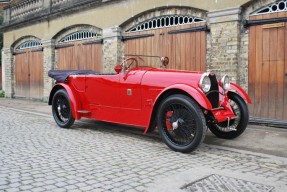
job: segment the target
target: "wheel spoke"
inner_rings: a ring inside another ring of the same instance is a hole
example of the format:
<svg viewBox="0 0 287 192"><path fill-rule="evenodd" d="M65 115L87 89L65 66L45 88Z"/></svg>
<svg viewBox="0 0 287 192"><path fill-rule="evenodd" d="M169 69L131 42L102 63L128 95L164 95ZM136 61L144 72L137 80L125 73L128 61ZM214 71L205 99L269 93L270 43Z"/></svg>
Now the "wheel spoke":
<svg viewBox="0 0 287 192"><path fill-rule="evenodd" d="M166 107L164 114L161 119L163 123L163 126L167 124L163 122L169 121L170 123L168 124L172 125L172 128L163 127L166 135L169 139L169 140L178 145L187 145L192 142L194 137L196 128L196 124L194 118L192 114L184 105L175 103L170 105ZM171 114L171 117L170 117L166 114Z"/></svg>
<svg viewBox="0 0 287 192"><path fill-rule="evenodd" d="M70 114L70 110L67 99L63 96L61 95L60 94L56 100L56 103L55 108L56 114L59 120L63 122L64 123L68 121L68 118Z"/></svg>

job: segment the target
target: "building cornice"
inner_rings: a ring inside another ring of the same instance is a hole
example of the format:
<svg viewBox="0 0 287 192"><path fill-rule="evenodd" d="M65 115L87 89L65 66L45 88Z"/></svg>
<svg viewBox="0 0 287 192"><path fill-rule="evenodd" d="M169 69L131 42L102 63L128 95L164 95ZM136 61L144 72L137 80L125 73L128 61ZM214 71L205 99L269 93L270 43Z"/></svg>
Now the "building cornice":
<svg viewBox="0 0 287 192"><path fill-rule="evenodd" d="M222 10L212 11L208 13L209 22L210 24L217 23L228 22L232 21L236 21L240 20L241 8L242 7L238 7L234 8L230 8Z"/></svg>
<svg viewBox="0 0 287 192"><path fill-rule="evenodd" d="M58 17L63 14L69 14L79 10L88 9L92 7L98 7L105 4L115 1L116 0L80 0L82 1L74 0L67 0L63 3L57 4L52 4L52 0L45 1L39 8L32 10L32 11L26 8L25 12L22 13L21 10L16 10L16 14L12 12L19 8L17 6L27 3L32 0L26 0L25 2L21 1L13 5L9 5L4 8L4 20L3 24L0 28L1 31L5 32L21 27L31 25L35 23L43 21L52 19ZM17 15L17 11L21 13Z"/></svg>

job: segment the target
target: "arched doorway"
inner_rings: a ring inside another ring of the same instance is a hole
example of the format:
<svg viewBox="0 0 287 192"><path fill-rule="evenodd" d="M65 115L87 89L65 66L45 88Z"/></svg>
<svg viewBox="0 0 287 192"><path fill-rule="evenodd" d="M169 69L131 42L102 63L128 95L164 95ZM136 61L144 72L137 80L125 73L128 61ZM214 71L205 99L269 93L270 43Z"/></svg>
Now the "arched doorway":
<svg viewBox="0 0 287 192"><path fill-rule="evenodd" d="M15 72L15 97L34 99L42 99L43 95L43 50L42 45L39 39L32 38L22 40L19 44L15 46L14 52Z"/></svg>
<svg viewBox="0 0 287 192"><path fill-rule="evenodd" d="M252 117L283 121L287 122L287 4L286 0L282 0L263 7L256 11L250 14L247 24L249 27L249 62L248 71L249 69L248 86L249 94L253 102L252 106L250 106L250 112Z"/></svg>
<svg viewBox="0 0 287 192"><path fill-rule="evenodd" d="M206 24L206 20L202 17L206 17L205 12L189 8L171 8L171 9L153 11L140 16L134 19L128 27L124 27L125 31L123 38L125 46L124 52L126 56L138 55L159 56L159 57L168 56L170 60L170 64L167 68L174 69L197 71L206 71L206 33L207 29ZM148 64L154 67L160 67L160 61L149 57L142 57L142 65ZM152 16L150 15L162 15L160 16Z"/></svg>
<svg viewBox="0 0 287 192"><path fill-rule="evenodd" d="M68 70L78 69L85 70L89 70L102 71L102 59L103 55L102 50L102 31L99 29L91 26L87 26L83 25L84 26L78 26L72 27L68 29L56 36L56 64L55 69Z"/></svg>

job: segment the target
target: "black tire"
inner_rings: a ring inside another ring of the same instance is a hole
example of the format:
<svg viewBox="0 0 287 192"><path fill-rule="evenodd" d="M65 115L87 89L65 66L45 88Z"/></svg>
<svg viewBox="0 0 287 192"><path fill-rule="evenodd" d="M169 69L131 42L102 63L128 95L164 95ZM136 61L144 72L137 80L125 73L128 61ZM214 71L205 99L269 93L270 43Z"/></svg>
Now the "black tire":
<svg viewBox="0 0 287 192"><path fill-rule="evenodd" d="M64 89L61 89L57 91L53 97L52 104L52 112L54 119L58 126L62 127L63 128L70 128L73 124L75 120L72 115L72 111L69 97L67 93Z"/></svg>
<svg viewBox="0 0 287 192"><path fill-rule="evenodd" d="M177 95L172 95L167 98L160 104L157 116L158 127L160 136L167 145L171 149L178 152L188 153L194 150L201 144L205 137L206 131L207 129L204 116L201 109L196 102L189 97L184 95L176 94Z"/></svg>
<svg viewBox="0 0 287 192"><path fill-rule="evenodd" d="M228 129L228 123L224 122L216 124L208 124L208 126L211 132L215 135L220 138L227 139L232 139L237 137L242 134L245 130L248 124L249 118L249 114L247 105L245 101L238 95L234 93L229 93L229 98L230 104L234 112L238 118L230 121L229 126L235 130Z"/></svg>

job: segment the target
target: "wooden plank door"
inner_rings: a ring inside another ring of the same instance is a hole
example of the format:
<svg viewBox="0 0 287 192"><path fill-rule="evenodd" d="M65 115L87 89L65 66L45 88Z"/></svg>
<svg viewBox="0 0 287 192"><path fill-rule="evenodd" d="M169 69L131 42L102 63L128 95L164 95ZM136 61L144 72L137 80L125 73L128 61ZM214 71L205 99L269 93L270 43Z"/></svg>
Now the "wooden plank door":
<svg viewBox="0 0 287 192"><path fill-rule="evenodd" d="M15 95L16 97L29 98L30 96L30 92L29 73L30 71L28 61L28 53L24 52L23 53L15 55Z"/></svg>
<svg viewBox="0 0 287 192"><path fill-rule="evenodd" d="M250 29L249 66L249 94L254 103L250 107L251 116L263 118L282 120L287 120L287 78L286 74L287 70L287 59L286 55L287 49L287 23L276 23L270 24L251 26ZM285 15L287 13L276 13L276 15L272 14L253 16L250 19L256 20L274 18L274 15L280 17Z"/></svg>
<svg viewBox="0 0 287 192"><path fill-rule="evenodd" d="M41 51L34 51L28 50L26 51L15 55L15 97L41 99L43 95L44 82L43 77L43 52Z"/></svg>
<svg viewBox="0 0 287 192"><path fill-rule="evenodd" d="M159 30L148 30L150 31L134 32L127 34L127 36L132 38L133 39L125 40L125 53L126 57L125 59L132 57L136 57L138 61L138 65L141 66L156 67L160 67L160 58L154 57L145 57L148 56L160 56L161 54L159 47L160 45L160 40L159 36L160 34ZM137 37L142 36L138 38L134 38L132 37ZM140 54L140 57L135 56Z"/></svg>
<svg viewBox="0 0 287 192"><path fill-rule="evenodd" d="M163 52L170 57L170 64L168 67L171 69L185 70L194 71L206 71L206 31L197 31L195 32L183 32L172 34L168 34L168 35L165 41L167 46L165 46ZM179 30L197 27L206 25L206 23L197 23L195 24L191 24L169 28L168 29L169 32Z"/></svg>
<svg viewBox="0 0 287 192"><path fill-rule="evenodd" d="M57 65L56 69L61 70L93 70L98 72L102 72L103 69L102 64L102 59L103 55L102 50L102 44L100 43L93 43L89 44L85 41L78 41L76 42L69 42L69 46L66 47L64 46L57 49L58 54Z"/></svg>
<svg viewBox="0 0 287 192"><path fill-rule="evenodd" d="M34 98L38 99L42 98L43 94L44 84L43 71L44 73L43 58L43 53L44 52L40 51L28 52L28 56L29 74L29 94L30 98Z"/></svg>
<svg viewBox="0 0 287 192"><path fill-rule="evenodd" d="M195 71L205 71L206 67L206 31L189 32L172 34L169 34L170 31L178 30L188 28L196 27L205 25L205 23L197 23L195 24L191 24L179 26L169 27L139 32L133 32L126 35L130 37L134 37L142 35L153 35L148 37L136 38L129 40L125 40L125 55L139 55L158 56L159 58L140 57L139 62L139 66L148 66L155 67L159 68L161 65L159 57L165 56L169 57L170 63L168 66L169 69L173 69Z"/></svg>

